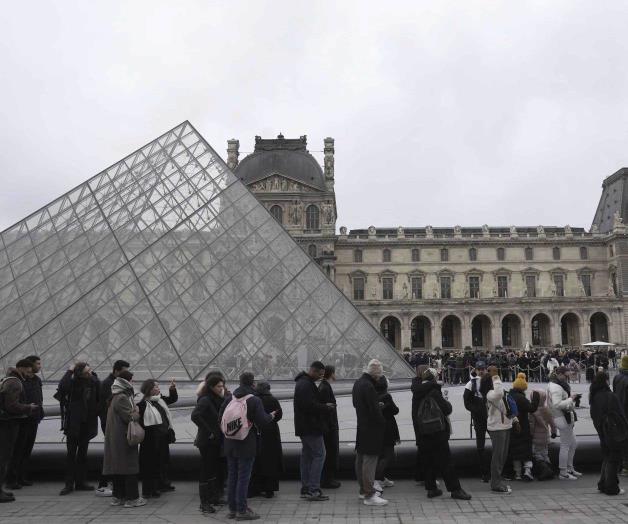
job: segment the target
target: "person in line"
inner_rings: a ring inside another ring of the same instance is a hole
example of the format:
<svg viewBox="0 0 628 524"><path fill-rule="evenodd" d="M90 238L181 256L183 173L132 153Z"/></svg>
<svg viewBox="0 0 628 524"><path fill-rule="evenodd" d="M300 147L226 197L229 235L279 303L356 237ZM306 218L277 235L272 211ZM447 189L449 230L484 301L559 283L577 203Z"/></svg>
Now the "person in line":
<svg viewBox="0 0 628 524"><path fill-rule="evenodd" d="M0 503L6 503L15 501L14 493L3 490L9 465L12 457L19 431L19 425L21 421L31 416L39 410L39 406L34 403L27 403L24 385L24 380L33 376L33 363L25 358L17 362L15 368L9 368L6 377L0 381L0 444L0 491Z"/></svg>
<svg viewBox="0 0 628 524"><path fill-rule="evenodd" d="M613 393L617 396L624 415L628 417L628 354L621 357L619 372L613 377ZM619 474L622 476L628 476L628 446L626 446L622 453L622 466Z"/></svg>
<svg viewBox="0 0 628 524"><path fill-rule="evenodd" d="M383 368L380 360L374 359L368 363L367 370L355 381L352 392L352 400L356 413L357 420L356 439L356 455L355 470L360 490L359 495L365 505L374 506L382 506L388 504L387 500L381 497L381 493L375 489L374 484L377 465L380 456L383 450L386 422L382 411L383 403L379 402L375 384L383 374Z"/></svg>
<svg viewBox="0 0 628 524"><path fill-rule="evenodd" d="M19 489L24 486L32 486L33 483L26 474L28 464L35 442L39 424L44 417L42 383L40 377L36 375L41 371L41 358L35 355L32 355L25 358L33 363L32 376L25 378L23 384L26 403L39 405L39 409L34 411L29 417L20 420L19 428L19 432L9 469L7 480L7 487L10 489Z"/></svg>
<svg viewBox="0 0 628 524"><path fill-rule="evenodd" d="M539 404L538 408L535 412L530 414L530 431L532 438L532 452L535 476L539 480L546 480L553 477L553 472L549 456L549 437L556 438L556 429L553 418L547 406L547 395L545 391L538 391L539 395Z"/></svg>
<svg viewBox="0 0 628 524"><path fill-rule="evenodd" d="M437 371L431 367L423 372L421 384L416 387L415 391L418 402L417 414L420 448L423 455L425 478L425 486L428 498L434 498L442 495L443 491L439 489L436 483L437 476L442 476L447 490L451 493L451 499L470 500L471 496L462 489L452 461L449 444L451 425L448 417L452 412L452 405L442 395L441 386L437 381ZM425 420L439 420L437 424L426 425ZM425 418L424 414L428 412L431 416Z"/></svg>
<svg viewBox="0 0 628 524"><path fill-rule="evenodd" d="M532 471L533 466L532 447L532 437L530 427L529 416L537 411L540 400L539 392L535 391L532 394L532 401L528 400L525 393L528 387L525 373L519 373L514 381L509 394L515 402L517 406L519 425L515 428L511 429L511 433L509 447L509 454L512 461L516 480L534 481L534 477Z"/></svg>
<svg viewBox="0 0 628 524"><path fill-rule="evenodd" d="M496 366L492 365L487 368L487 373L483 378L480 385L480 390L487 403L487 428L492 444L492 452L490 469L491 473L490 484L492 492L504 494L509 494L513 491L505 481L502 474L508 455L510 437L514 419L508 417L504 397L504 389Z"/></svg>
<svg viewBox="0 0 628 524"><path fill-rule="evenodd" d="M332 404L321 401L316 383L324 376L325 366L321 361L313 361L310 366L308 371L299 373L295 378L295 387L293 400L295 435L300 438L302 445L300 460L301 490L301 496L309 501L325 501L330 498L322 493L320 485L321 476L326 454L323 436L324 424L323 419L336 407Z"/></svg>
<svg viewBox="0 0 628 524"><path fill-rule="evenodd" d="M142 498L158 498L161 494L159 489L165 456L170 455L167 451L170 441L173 441L174 431L171 414L168 406L176 401L177 396L173 380L171 383L170 396L162 396L157 381L153 379L147 379L142 384L140 388L143 398L138 404L140 416L140 423L145 431L145 438L140 444L139 454L140 474L142 481Z"/></svg>
<svg viewBox="0 0 628 524"><path fill-rule="evenodd" d="M591 418L599 437L603 459L600 478L598 482L598 490L608 495L617 495L626 493L619 486L618 471L622 458L622 449L628 445L628 422L618 398L611 392L608 382L608 376L604 371L596 373L590 387L589 400ZM615 431L621 431L624 441L617 442L618 435L609 434L610 427L609 422L615 425Z"/></svg>
<svg viewBox="0 0 628 524"><path fill-rule="evenodd" d="M266 425L259 428L260 437L257 458L256 456L249 492L253 495L263 494L264 498L274 498L274 492L279 491L279 478L283 470L283 455L280 429L278 423L281 419L283 413L279 401L271 394L271 385L267 382L259 382L255 388L266 413L275 413L273 420Z"/></svg>
<svg viewBox="0 0 628 524"><path fill-rule="evenodd" d="M476 362L474 371L471 374L471 379L466 383L463 395L464 406L470 413L476 437L476 448L478 456L480 473L482 482L486 482L490 481L489 462L486 456L485 447L487 428L487 419L488 415L486 403L480 392L480 383L486 372L486 363L480 360Z"/></svg>
<svg viewBox="0 0 628 524"><path fill-rule="evenodd" d="M556 426L560 432L559 475L559 480L576 480L583 475L574 469L574 458L577 447L577 442L574 430L574 424L577 419L576 413L574 407L575 394L572 395L570 386L567 381L567 369L563 366L559 366L550 377L550 381L548 385L548 405Z"/></svg>
<svg viewBox="0 0 628 524"><path fill-rule="evenodd" d="M422 373L430 367L428 365L422 364L415 367L416 376L412 378L411 389L412 393L411 414L415 436L415 442L417 449L415 457L415 473L414 477L416 482L420 484L424 484L424 470L421 455L421 451L419 447L417 412L419 403L418 398L416 394L417 388L422 382Z"/></svg>
<svg viewBox="0 0 628 524"><path fill-rule="evenodd" d="M228 470L228 504L229 510L228 517L243 521L260 519L259 515L249 508L247 504L247 496L251 474L258 448L258 429L270 423L273 419L275 413L267 414L264 410L263 405L256 393L254 375L250 372L245 372L240 375L239 386L232 394L225 398L219 414L221 422L221 430L225 436L224 443L224 453L227 458ZM246 413L246 422L241 419L244 409ZM235 434L231 434L231 428L235 428Z"/></svg>
<svg viewBox="0 0 628 524"><path fill-rule="evenodd" d="M224 505L224 500L221 500L222 489L224 484L221 454L223 445L223 437L220 427L219 413L225 396L225 382L221 374L211 371L206 377L203 388L198 391L197 403L191 415L192 421L198 428L194 444L198 448L201 455L201 467L199 485L200 511L204 514L216 513L215 505Z"/></svg>
<svg viewBox="0 0 628 524"><path fill-rule="evenodd" d="M394 487L394 482L386 477L386 470L394 462L394 446L400 443L400 436L398 426L395 417L400 411L394 400L388 391L388 381L386 377L382 375L375 384L375 388L378 395L378 401L383 404L382 410L385 420L385 429L384 434L383 449L377 464L374 485L376 491L383 492L384 488Z"/></svg>
<svg viewBox="0 0 628 524"><path fill-rule="evenodd" d="M134 391L132 383L133 374L127 370L119 372L112 386L112 396L107 416L104 448L103 473L113 479L113 495L112 506L119 506L124 505L125 508L133 508L146 505L146 499L139 496L139 487L138 483L139 463L138 445L129 445L127 438L128 425L132 421L139 421L140 417L139 411L134 401Z"/></svg>
<svg viewBox="0 0 628 524"><path fill-rule="evenodd" d="M113 371L101 382L100 393L100 401L99 414L101 429L104 436L106 432L106 424L108 408L112 397L111 389L114 382L120 372L129 370L130 365L127 361L121 360L116 360L113 365ZM110 497L114 494L110 488L111 480L102 474L102 469L95 494L96 496L105 497Z"/></svg>
<svg viewBox="0 0 628 524"><path fill-rule="evenodd" d="M328 489L337 489L342 485L336 478L338 470L339 452L339 428L337 415L336 400L331 383L336 381L335 366L331 365L325 366L324 375L319 385L319 397L320 401L326 404L332 404L334 408L323 414L324 430L323 436L325 448L325 460L322 475L321 487Z"/></svg>
<svg viewBox="0 0 628 524"><path fill-rule="evenodd" d="M87 465L87 454L89 443L98 433L98 422L100 383L97 376L86 362L77 362L68 369L59 383L55 397L64 407L63 429L66 436L67 453L66 458L65 487L60 491L61 497L75 491L93 491L94 487L86 483Z"/></svg>

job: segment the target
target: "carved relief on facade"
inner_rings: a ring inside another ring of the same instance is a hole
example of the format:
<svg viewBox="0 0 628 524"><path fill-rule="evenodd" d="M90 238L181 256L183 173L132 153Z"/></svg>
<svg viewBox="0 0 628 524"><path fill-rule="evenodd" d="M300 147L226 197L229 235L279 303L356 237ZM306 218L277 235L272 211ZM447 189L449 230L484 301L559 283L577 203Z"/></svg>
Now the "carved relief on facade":
<svg viewBox="0 0 628 524"><path fill-rule="evenodd" d="M313 189L294 181L280 175L273 175L253 183L250 187L255 192L291 192L310 193L314 192Z"/></svg>
<svg viewBox="0 0 628 524"><path fill-rule="evenodd" d="M299 202L295 201L294 203L289 206L290 224L295 225L300 225L301 223L303 205Z"/></svg>
<svg viewBox="0 0 628 524"><path fill-rule="evenodd" d="M334 213L334 205L328 202L322 205L322 212L324 220L326 224L333 224L335 218Z"/></svg>

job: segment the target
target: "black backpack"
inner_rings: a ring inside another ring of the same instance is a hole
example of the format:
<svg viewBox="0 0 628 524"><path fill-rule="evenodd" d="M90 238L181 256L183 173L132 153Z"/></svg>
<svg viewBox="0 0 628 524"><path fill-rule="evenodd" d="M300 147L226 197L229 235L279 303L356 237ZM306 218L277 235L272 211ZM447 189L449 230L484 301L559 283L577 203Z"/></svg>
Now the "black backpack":
<svg viewBox="0 0 628 524"><path fill-rule="evenodd" d="M422 401L421 401L417 409L416 417L417 425L417 434L423 436L427 436L442 432L448 429L446 418L436 400L430 392Z"/></svg>

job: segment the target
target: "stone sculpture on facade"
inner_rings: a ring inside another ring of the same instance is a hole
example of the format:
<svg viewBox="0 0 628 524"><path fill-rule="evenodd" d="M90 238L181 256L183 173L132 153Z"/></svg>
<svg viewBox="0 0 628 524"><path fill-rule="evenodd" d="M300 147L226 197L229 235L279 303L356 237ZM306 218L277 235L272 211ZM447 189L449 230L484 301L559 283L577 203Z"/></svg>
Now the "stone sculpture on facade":
<svg viewBox="0 0 628 524"><path fill-rule="evenodd" d="M434 238L434 236L433 229L431 225L427 225L425 229L426 237L427 238Z"/></svg>
<svg viewBox="0 0 628 524"><path fill-rule="evenodd" d="M516 228L513 224L513 226L510 226L510 237L512 238L516 238L518 237L518 233Z"/></svg>

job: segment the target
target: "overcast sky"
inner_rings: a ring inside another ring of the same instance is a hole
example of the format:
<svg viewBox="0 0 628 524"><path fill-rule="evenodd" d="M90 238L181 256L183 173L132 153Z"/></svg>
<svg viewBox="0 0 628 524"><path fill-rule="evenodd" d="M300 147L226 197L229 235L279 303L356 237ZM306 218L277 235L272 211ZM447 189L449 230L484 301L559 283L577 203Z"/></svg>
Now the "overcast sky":
<svg viewBox="0 0 628 524"><path fill-rule="evenodd" d="M311 151L321 151L324 136L336 138L336 191L340 225L358 229L369 226L538 225L590 226L605 177L628 164L628 3L622 1L460 2L390 2L233 1L45 1L4 3L0 48L1 71L0 230L5 228L187 118L225 159L226 140L238 137L243 151L252 151L255 135L296 137L306 133Z"/></svg>

